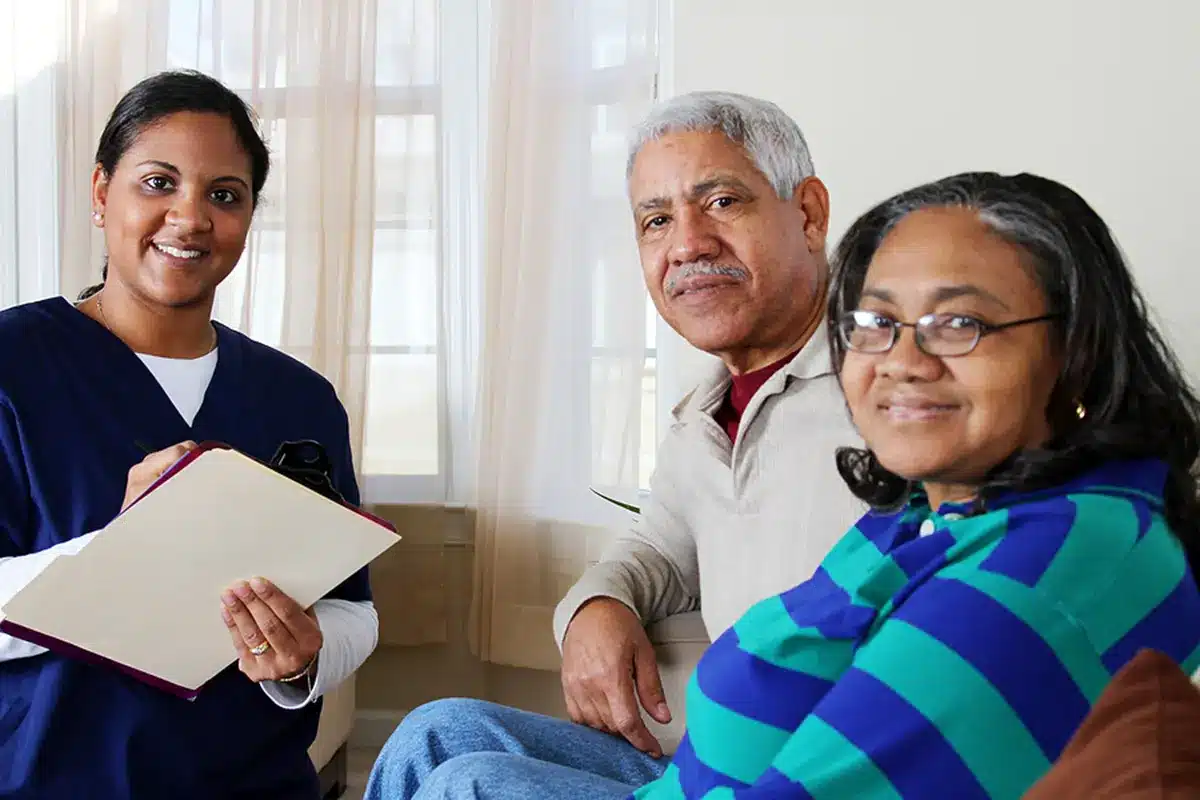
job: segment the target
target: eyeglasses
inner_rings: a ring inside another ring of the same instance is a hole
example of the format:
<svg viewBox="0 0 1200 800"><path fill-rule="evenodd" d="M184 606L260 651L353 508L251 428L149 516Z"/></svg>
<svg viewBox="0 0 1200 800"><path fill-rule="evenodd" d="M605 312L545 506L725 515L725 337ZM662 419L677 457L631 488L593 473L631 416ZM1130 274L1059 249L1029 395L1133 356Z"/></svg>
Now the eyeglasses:
<svg viewBox="0 0 1200 800"><path fill-rule="evenodd" d="M861 353L880 354L890 351L898 340L900 328L914 328L916 345L929 356L948 357L965 355L973 351L983 337L1005 329L1061 318L1062 314L1050 314L997 324L989 324L973 317L953 314L930 314L923 316L914 323L904 323L873 311L856 310L845 313L840 319L838 328L840 339L848 349Z"/></svg>

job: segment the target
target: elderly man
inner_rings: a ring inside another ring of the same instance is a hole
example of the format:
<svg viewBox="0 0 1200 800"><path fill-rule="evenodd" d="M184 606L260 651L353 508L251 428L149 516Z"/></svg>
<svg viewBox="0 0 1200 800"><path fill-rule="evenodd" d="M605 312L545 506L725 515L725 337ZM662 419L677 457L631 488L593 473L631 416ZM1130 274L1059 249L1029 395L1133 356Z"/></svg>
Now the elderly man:
<svg viewBox="0 0 1200 800"><path fill-rule="evenodd" d="M639 708L663 724L671 719L645 624L699 607L711 637L720 634L754 603L807 579L832 545L864 510L838 477L833 458L836 447L857 443L830 362L823 320L828 274L825 252L829 207L827 190L815 176L804 138L795 122L770 102L728 93L701 92L676 98L657 108L634 134L628 170L629 191L646 284L661 316L693 346L719 357L723 365L677 406L640 519L575 585L556 610L555 633L563 650L563 683L572 723L475 700L439 700L413 712L396 731L375 765L367 800L422 798L619 798L664 773L662 748L645 725Z"/></svg>

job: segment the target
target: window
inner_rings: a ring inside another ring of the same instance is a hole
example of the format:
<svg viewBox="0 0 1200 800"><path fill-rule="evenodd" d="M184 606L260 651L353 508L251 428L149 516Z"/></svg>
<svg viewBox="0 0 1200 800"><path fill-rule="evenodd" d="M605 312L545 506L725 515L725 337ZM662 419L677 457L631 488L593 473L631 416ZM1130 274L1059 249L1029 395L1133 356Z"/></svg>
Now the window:
<svg viewBox="0 0 1200 800"><path fill-rule="evenodd" d="M439 78L449 62L459 70L477 71L476 39L448 38L444 15L457 14L455 26L478 19L474 0L378 0L373 58L375 93L374 165L375 181L369 372L362 468L366 476L363 494L376 501L434 501L446 494L444 365L439 352L446 226L443 211L445 162L458 156L443 148L447 117L479 97L447 97ZM216 316L260 340L278 347L284 334L283 284L287 250L284 208L273 201L282 191L292 158L303 157L303 149L288 146L288 118L305 99L304 87L330 79L327 71L309 78L285 67L286 49L254 38L272 36L272 25L254 29L254 19L241 5L213 0L170 0L167 52L168 66L196 68L217 76L255 106L272 152L273 168L247 247L256 269L235 271L219 294ZM253 63L255 58L275 58L274 68ZM304 351L289 350L303 359Z"/></svg>
<svg viewBox="0 0 1200 800"><path fill-rule="evenodd" d="M298 291L288 271L288 248L297 246L283 198L288 175L299 175L313 137L305 124L319 85L327 90L343 69L374 73L374 180L368 381L362 459L365 498L377 502L458 502L470 498L476 458L472 450L477 360L480 351L481 209L488 57L487 0L378 0L373 52L359 64L324 64L309 71L288 54L304 34L299 15L315 12L289 0L262 0L251 9L233 0L171 0L147 7L147 32L146 68L191 67L216 76L255 106L272 151L273 169L246 246L250 269L238 268L217 293L216 317L268 345L284 346L298 313L283 298ZM587 79L592 158L587 183L596 216L628 236L591 249L593 281L581 273L571 308L590 320L591 417L603 416L618 386L623 410L641 415L636 430L619 443L593 440L593 477L609 474L635 451L634 468L622 467L621 482L646 485L657 443L655 316L643 292L636 297L602 276L615 270L636 276L638 268L625 190L625 136L634 119L621 101L632 82L651 92L656 72L655 0L582 0L570 24L585 27L591 45ZM53 47L41 58L26 52L61 35L61 11L46 12L49 34L39 39L0 14L0 163L15 162L18 179L0 190L0 259L20 269L0 269L0 308L58 292L57 256L42 250L58 241L59 188L53 179L23 165L54 163L56 119ZM646 309L645 339L611 324L612 309L640 302ZM635 397L629 392L628 355L632 340L644 357ZM590 365L579 363L579 376L585 395Z"/></svg>
<svg viewBox="0 0 1200 800"><path fill-rule="evenodd" d="M486 9L476 0L379 0L375 54L376 114L375 140L376 180L369 379L363 454L364 494L374 501L410 502L456 500L468 495L472 476L471 427L474 412L473 371L478 353L479 195L486 60L481 55L489 33L480 26ZM654 42L630 42L627 32L635 23L654 30L635 14L657 15L655 3L625 0L588 0L585 20L593 47L592 190L597 212L623 221L628 215L624 176L625 137L631 122L611 100L629 80L654 81ZM272 88L250 87L252 44L246 16L231 4L219 4L213 15L214 0L172 0L168 58L179 64L215 71L254 102L263 116L276 160L286 151L286 122L270 118L271 110L284 106L270 94L298 88L279 63ZM260 253L249 314L232 300L222 311L232 319L249 319L249 334L275 345L284 322L277 298L286 251L281 210L269 203L258 215L251 245ZM654 313L643 296L647 309L645 361L639 403L642 423L632 444L640 453L633 481L646 485L656 445ZM606 361L605 303L618 302L593 286L594 402L601 409ZM633 229L628 238L600 257L630 260ZM247 296L234 277L227 295Z"/></svg>
<svg viewBox="0 0 1200 800"><path fill-rule="evenodd" d="M624 237L600 247L596 276L611 274L611 268L639 272L632 220L628 204L626 180L627 136L642 114L631 114L628 106L616 102L624 93L621 89L633 82L656 88L658 65L656 40L658 3L623 0L590 0L588 7L595 89L591 136L592 164L590 178L594 207L608 229L624 231ZM643 291L639 300L645 306L644 361L639 381L640 391L634 400L640 423L632 429L633 440L617 444L637 452L632 464L636 475L622 474L606 456L606 449L615 446L596 419L611 399L604 393L604 373L613 367L606 351L620 335L605 326L611 304L630 302L626 292L608 293L602 281L593 286L593 374L592 477L594 483L647 489L659 440L657 404L658 366L656 345L657 313ZM620 364L628 363L627 357L618 359ZM642 32L631 37L630 31Z"/></svg>

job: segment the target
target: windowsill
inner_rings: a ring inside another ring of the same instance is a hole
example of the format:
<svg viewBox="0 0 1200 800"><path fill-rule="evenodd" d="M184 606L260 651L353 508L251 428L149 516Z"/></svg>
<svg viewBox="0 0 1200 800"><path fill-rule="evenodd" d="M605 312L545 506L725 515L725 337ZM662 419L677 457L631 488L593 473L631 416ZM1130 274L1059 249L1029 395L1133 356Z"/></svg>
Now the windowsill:
<svg viewBox="0 0 1200 800"><path fill-rule="evenodd" d="M438 499L445 496L445 481L440 475L367 475L362 477L361 495L363 503L368 505L427 506L443 506L450 505Z"/></svg>
<svg viewBox="0 0 1200 800"><path fill-rule="evenodd" d="M399 554L420 551L470 548L474 539L475 516L473 508L448 508L432 504L408 504L382 503L368 506L370 512L396 526L401 539L393 555L383 554L383 561L403 557Z"/></svg>

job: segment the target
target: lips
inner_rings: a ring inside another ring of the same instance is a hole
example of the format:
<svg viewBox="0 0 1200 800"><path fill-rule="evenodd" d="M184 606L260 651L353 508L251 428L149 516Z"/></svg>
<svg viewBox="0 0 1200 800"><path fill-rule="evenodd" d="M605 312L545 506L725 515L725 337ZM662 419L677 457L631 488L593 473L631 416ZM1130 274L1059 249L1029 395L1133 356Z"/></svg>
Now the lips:
<svg viewBox="0 0 1200 800"><path fill-rule="evenodd" d="M152 247L159 253L175 260L186 262L198 260L208 254L208 250L197 247L193 245L177 244L162 242L153 242Z"/></svg>
<svg viewBox="0 0 1200 800"><path fill-rule="evenodd" d="M879 408L887 417L896 422L921 422L932 421L943 418L957 410L958 406L952 403L938 402L930 399L916 398L897 398L880 403Z"/></svg>
<svg viewBox="0 0 1200 800"><path fill-rule="evenodd" d="M677 298L689 295L694 295L710 290L730 287L736 285L737 281L727 276L713 275L705 275L686 279L676 284L671 292L671 298Z"/></svg>

